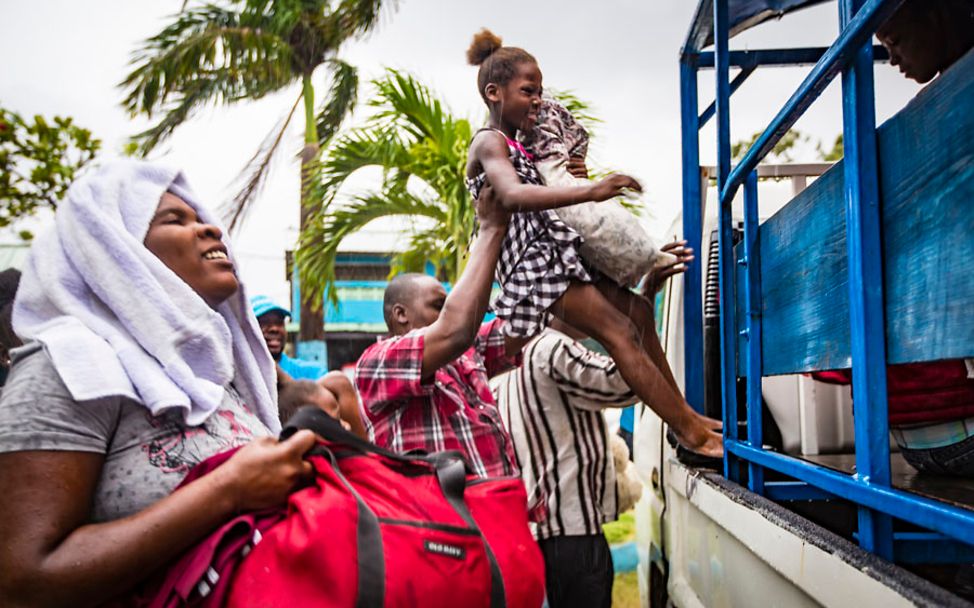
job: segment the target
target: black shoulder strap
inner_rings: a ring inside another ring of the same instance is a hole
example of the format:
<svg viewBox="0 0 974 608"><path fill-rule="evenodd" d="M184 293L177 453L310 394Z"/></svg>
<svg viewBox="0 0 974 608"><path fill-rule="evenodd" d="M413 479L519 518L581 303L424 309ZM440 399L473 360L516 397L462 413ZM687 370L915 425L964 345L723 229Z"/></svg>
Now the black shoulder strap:
<svg viewBox="0 0 974 608"><path fill-rule="evenodd" d="M463 496L466 484L466 477L465 466L462 460L447 452L440 452L430 456L436 468L437 477L444 495L449 503L470 528L478 532L482 540L489 563L491 578L490 601L490 608L506 608L506 594L503 576L497 560L488 540L483 534L468 508Z"/></svg>
<svg viewBox="0 0 974 608"><path fill-rule="evenodd" d="M412 463L422 462L436 467L439 460L445 456L459 460L464 464L466 473L471 471L462 454L457 451L445 451L430 455L411 453L403 454L392 451L364 440L342 427L339 421L315 406L303 406L286 423L280 436L283 441L299 430L306 429L311 430L327 441L352 448L363 453L373 453L397 462Z"/></svg>

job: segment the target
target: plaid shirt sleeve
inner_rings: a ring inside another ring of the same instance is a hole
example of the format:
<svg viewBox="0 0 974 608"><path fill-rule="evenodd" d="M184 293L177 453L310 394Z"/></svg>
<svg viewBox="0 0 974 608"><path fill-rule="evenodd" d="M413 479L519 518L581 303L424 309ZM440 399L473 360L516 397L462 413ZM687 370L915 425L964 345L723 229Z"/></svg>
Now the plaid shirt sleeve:
<svg viewBox="0 0 974 608"><path fill-rule="evenodd" d="M521 365L522 357L520 352L510 357L506 352L506 340L502 332L503 320L497 318L481 325L479 332L474 344L475 351L483 358L488 377L493 377L510 369Z"/></svg>
<svg viewBox="0 0 974 608"><path fill-rule="evenodd" d="M430 386L422 383L421 376L424 342L424 334L420 331L414 331L402 336L390 338L374 345L365 352L358 362L356 372L356 384L365 408L370 413L378 413L391 405L404 404L408 399L428 394Z"/></svg>

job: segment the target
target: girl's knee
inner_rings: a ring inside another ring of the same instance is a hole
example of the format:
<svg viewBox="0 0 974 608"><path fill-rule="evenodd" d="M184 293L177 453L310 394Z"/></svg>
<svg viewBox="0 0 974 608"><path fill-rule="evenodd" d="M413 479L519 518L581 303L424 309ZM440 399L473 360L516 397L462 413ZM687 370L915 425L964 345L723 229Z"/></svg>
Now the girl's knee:
<svg viewBox="0 0 974 608"><path fill-rule="evenodd" d="M611 318L607 320L606 326L605 345L607 349L612 350L618 349L624 351L641 348L641 333L638 327L632 320L625 318Z"/></svg>
<svg viewBox="0 0 974 608"><path fill-rule="evenodd" d="M645 296L630 292L628 298L629 316L636 320L645 321L652 323L654 320L654 309L652 300Z"/></svg>

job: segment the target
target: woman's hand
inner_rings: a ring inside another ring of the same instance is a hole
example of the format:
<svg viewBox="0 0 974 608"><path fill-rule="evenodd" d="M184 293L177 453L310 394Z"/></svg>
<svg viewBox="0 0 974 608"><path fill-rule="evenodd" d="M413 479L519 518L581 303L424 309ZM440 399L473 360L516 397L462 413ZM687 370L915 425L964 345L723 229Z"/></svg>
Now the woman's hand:
<svg viewBox="0 0 974 608"><path fill-rule="evenodd" d="M104 454L45 450L0 454L0 601L3 606L95 606L124 593L152 572L168 564L189 547L245 509L257 509L282 504L298 482L312 473L311 465L301 458L316 442L312 431L300 431L285 442L263 437L242 448L223 465L138 512L122 518L99 523L91 522L91 506L104 464Z"/></svg>
<svg viewBox="0 0 974 608"><path fill-rule="evenodd" d="M612 174L599 181L592 186L592 195L591 200L597 202L604 201L622 195L626 189L642 192L642 188L638 181L631 177L623 174Z"/></svg>
<svg viewBox="0 0 974 608"><path fill-rule="evenodd" d="M270 437L257 438L242 448L221 466L211 473L230 490L235 512L267 508L284 503L288 496L300 482L310 478L313 474L313 466L302 457L315 445L316 435L310 430L300 430L282 443Z"/></svg>

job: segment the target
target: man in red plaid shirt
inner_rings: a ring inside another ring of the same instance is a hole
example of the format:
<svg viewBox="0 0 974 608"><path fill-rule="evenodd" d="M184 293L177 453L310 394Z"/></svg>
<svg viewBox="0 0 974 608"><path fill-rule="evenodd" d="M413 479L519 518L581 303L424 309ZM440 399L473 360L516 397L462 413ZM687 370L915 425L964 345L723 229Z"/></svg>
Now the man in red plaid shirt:
<svg viewBox="0 0 974 608"><path fill-rule="evenodd" d="M504 428L488 384L488 378L520 363L520 350L526 340L503 337L500 319L480 324L487 309L492 280L509 217L494 200L489 188L485 188L476 204L480 229L464 272L449 295L435 278L417 273L399 275L390 282L384 296L384 316L392 337L369 347L358 361L355 379L365 410L365 422L371 441L400 453L416 449L427 451L460 450L477 476L488 477L518 475L511 438Z"/></svg>

